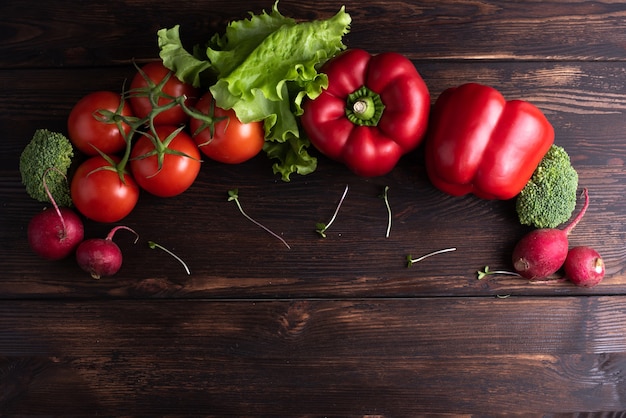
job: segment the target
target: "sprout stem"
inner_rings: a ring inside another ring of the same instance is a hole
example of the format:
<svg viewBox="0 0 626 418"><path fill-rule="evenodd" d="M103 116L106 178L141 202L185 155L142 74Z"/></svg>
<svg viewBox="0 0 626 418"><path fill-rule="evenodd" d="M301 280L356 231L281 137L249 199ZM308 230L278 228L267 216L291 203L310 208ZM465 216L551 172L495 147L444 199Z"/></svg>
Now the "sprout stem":
<svg viewBox="0 0 626 418"><path fill-rule="evenodd" d="M386 233L386 238L389 238L392 224L392 214L391 209L388 198L388 193L389 187L385 186L383 194L383 200L384 200L388 215L388 221Z"/></svg>
<svg viewBox="0 0 626 418"><path fill-rule="evenodd" d="M513 276L517 277L521 277L522 276L518 273L510 271L500 270L493 270L493 271L489 269L489 266L485 266L482 270L477 271L478 279L479 280L480 280L489 275L493 275L498 274Z"/></svg>
<svg viewBox="0 0 626 418"><path fill-rule="evenodd" d="M288 243L280 236L272 231L268 228L251 217L244 211L239 201L238 196L238 189L233 189L228 192L229 196L228 201L235 201L236 204L241 214L247 219L281 241L288 249L292 249L291 248Z"/></svg>
<svg viewBox="0 0 626 418"><path fill-rule="evenodd" d="M190 275L190 271L188 267L184 261L179 257L175 254L166 248L152 241L148 241L148 244L151 249L155 249L156 248L160 249L164 251L173 257L181 263L185 269L187 274Z"/></svg>
<svg viewBox="0 0 626 418"><path fill-rule="evenodd" d="M349 185L346 184L344 191L340 199L333 215L330 220L327 224L322 223L318 223L316 226L316 232L318 232L323 238L327 238L325 232L331 225L334 221L344 200L346 196L348 191Z"/></svg>
<svg viewBox="0 0 626 418"><path fill-rule="evenodd" d="M413 259L411 255L407 255L407 263L408 263L407 267L411 267L412 265L413 264L421 261L429 257L440 254L448 252L456 251L456 247L450 247L452 248L448 248L439 250L429 253L417 258Z"/></svg>

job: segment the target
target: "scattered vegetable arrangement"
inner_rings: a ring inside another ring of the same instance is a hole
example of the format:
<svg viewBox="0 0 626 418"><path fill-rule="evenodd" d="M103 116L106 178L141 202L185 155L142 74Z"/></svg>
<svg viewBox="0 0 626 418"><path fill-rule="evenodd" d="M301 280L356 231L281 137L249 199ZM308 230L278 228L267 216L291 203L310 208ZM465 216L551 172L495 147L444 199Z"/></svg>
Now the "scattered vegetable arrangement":
<svg viewBox="0 0 626 418"><path fill-rule="evenodd" d="M311 142L300 132L298 119L302 114L302 103L306 98L315 99L328 85L328 76L318 71L318 67L346 48L342 41L343 37L349 30L351 18L342 7L338 13L330 19L306 22L298 22L281 14L276 1L270 13L252 14L250 18L231 22L228 26L224 35L215 34L208 42L208 46L197 46L193 48L194 53L188 52L181 43L178 26L158 31L158 41L160 48L160 56L165 66L174 72L176 77L188 84L209 90L215 99L218 107L233 110L240 121L246 123L262 121L265 133L264 150L269 157L277 161L273 168L285 181L289 181L291 173L308 174L316 170L317 160L307 152Z"/></svg>
<svg viewBox="0 0 626 418"><path fill-rule="evenodd" d="M202 156L227 164L240 164L262 152L275 161L272 170L287 182L292 174L306 175L315 171L318 161L307 150L312 146L325 156L343 163L358 176L381 176L393 170L400 158L424 143L427 174L433 185L445 193L456 196L472 193L481 199L515 199L520 223L537 228L521 239L513 253L513 272L485 269L478 272L478 279L494 274L512 274L535 282L549 279L563 268L566 277L578 286L595 287L605 274L603 258L594 249L582 246L569 249L567 236L581 220L590 202L586 188L584 208L564 230L555 228L569 220L577 202L578 175L564 149L554 144L554 129L543 113L531 103L521 100L508 101L495 88L471 82L442 92L431 110L429 89L411 61L394 51L373 55L361 49L347 49L342 40L352 21L343 7L330 19L300 23L279 13L277 1L270 12L231 22L223 35L215 34L206 45L189 52L181 43L178 26L157 31L161 60L138 67L128 90L120 92L94 91L79 100L68 115L68 136L39 128L20 156L20 171L27 193L33 198L53 205L33 218L28 227L28 241L34 252L46 259L61 259L75 253L78 265L95 278L113 275L121 268L122 253L112 239L118 229L126 229L139 238L139 234L127 226L115 226L105 239L84 239L83 223L72 206L85 218L109 224L124 219L136 206L142 190L165 199L186 192L201 171ZM244 212L236 189L228 191L228 201L234 201L242 215L290 247L285 240ZM317 231L324 239L348 192L347 184L330 222L316 224ZM382 194L388 214L386 237L390 234L392 215L387 186ZM432 256L457 250L448 247L417 258L407 257L408 266ZM160 248L177 259L191 273L180 257L150 240L149 248ZM68 180L70 165L77 160L81 162Z"/></svg>

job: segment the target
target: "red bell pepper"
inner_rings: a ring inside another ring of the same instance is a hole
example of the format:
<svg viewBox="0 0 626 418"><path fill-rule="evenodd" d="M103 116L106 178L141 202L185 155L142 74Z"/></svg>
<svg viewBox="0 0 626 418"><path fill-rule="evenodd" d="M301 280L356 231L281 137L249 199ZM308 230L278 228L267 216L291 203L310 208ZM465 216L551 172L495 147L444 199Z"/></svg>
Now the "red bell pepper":
<svg viewBox="0 0 626 418"><path fill-rule="evenodd" d="M328 86L316 99L306 101L303 105L302 125L312 144L323 154L332 159L343 163L356 174L366 177L384 175L394 168L401 156L417 147L425 136L430 108L430 95L427 87L412 62L401 54L390 52L372 55L362 49L350 49L332 58L319 70L328 76Z"/></svg>
<svg viewBox="0 0 626 418"><path fill-rule="evenodd" d="M500 92L491 87L475 83L470 83L445 90L435 102L425 145L425 163L428 175L434 186L446 193L457 196L472 193L481 198L506 200L515 197L523 188L554 141L554 129L542 112L529 102L518 100L506 101Z"/></svg>

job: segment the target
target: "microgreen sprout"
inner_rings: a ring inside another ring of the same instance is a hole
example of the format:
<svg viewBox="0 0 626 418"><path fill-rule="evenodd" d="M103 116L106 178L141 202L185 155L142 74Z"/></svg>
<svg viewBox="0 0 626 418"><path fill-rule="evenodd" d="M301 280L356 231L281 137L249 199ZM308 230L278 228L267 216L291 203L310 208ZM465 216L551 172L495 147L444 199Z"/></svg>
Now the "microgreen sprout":
<svg viewBox="0 0 626 418"><path fill-rule="evenodd" d="M392 222L392 213L388 198L388 194L389 186L385 186L382 196L383 200L384 200L388 215L388 220L386 234L385 238L389 238Z"/></svg>
<svg viewBox="0 0 626 418"><path fill-rule="evenodd" d="M331 225L334 221L345 198L347 194L349 187L350 186L346 185L343 193L340 199L333 215L328 223L316 223L316 232L320 234L324 238L326 238L326 231Z"/></svg>
<svg viewBox="0 0 626 418"><path fill-rule="evenodd" d="M157 248L167 253L173 257L182 264L187 274L190 275L190 271L188 267L184 261L179 257L171 251L164 247L152 241L148 241L148 244L149 248L153 249Z"/></svg>
<svg viewBox="0 0 626 418"><path fill-rule="evenodd" d="M424 255L414 259L411 255L408 255L406 259L407 259L407 267L411 267L414 263L420 262L425 259L432 256L448 252L456 251L456 247L450 247L452 248L447 248L435 251Z"/></svg>
<svg viewBox="0 0 626 418"><path fill-rule="evenodd" d="M272 231L268 228L252 218L244 211L239 201L238 194L238 189L232 189L228 191L229 198L228 196L228 201L234 201L236 204L241 214L250 221L281 241L288 249L292 249L291 248L288 243L280 236Z"/></svg>
<svg viewBox="0 0 626 418"><path fill-rule="evenodd" d="M497 274L513 276L518 277L522 277L518 273L510 271L500 270L490 270L489 266L485 266L482 270L477 271L477 277L479 281L489 275L493 275Z"/></svg>
<svg viewBox="0 0 626 418"><path fill-rule="evenodd" d="M490 270L488 266L485 266L483 270L477 271L478 280L482 279L489 275L494 275L498 274L516 277L523 277L522 275L516 272L511 271L499 270ZM554 275L548 277L544 279L534 279L528 280L528 283L533 284L545 284L560 283L569 280L565 277L559 277Z"/></svg>

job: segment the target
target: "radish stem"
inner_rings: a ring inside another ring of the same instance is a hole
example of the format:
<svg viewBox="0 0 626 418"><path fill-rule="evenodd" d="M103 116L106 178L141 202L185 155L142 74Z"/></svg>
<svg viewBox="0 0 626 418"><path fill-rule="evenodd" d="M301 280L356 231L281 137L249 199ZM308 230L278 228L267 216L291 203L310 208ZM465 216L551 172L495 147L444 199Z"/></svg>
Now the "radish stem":
<svg viewBox="0 0 626 418"><path fill-rule="evenodd" d="M111 229L106 238L104 239L111 241L112 241L113 237L118 230L123 229L127 230L131 232L135 235L135 239L133 243L136 244L139 238L139 237L138 233L129 227L123 225L119 225Z"/></svg>
<svg viewBox="0 0 626 418"><path fill-rule="evenodd" d="M50 191L46 181L46 175L50 170L54 170L60 173L65 179L67 182L67 178L64 173L55 167L49 167L44 173L42 177L43 186L45 191L57 214L60 219L62 225L64 237L67 235L67 228L65 220L61 213L60 209Z"/></svg>
<svg viewBox="0 0 626 418"><path fill-rule="evenodd" d="M585 199L584 204L577 216L574 219L568 226L563 229L563 230L568 236L570 233L583 217L589 205L589 199L588 192L587 188L584 188L582 192L583 195Z"/></svg>

